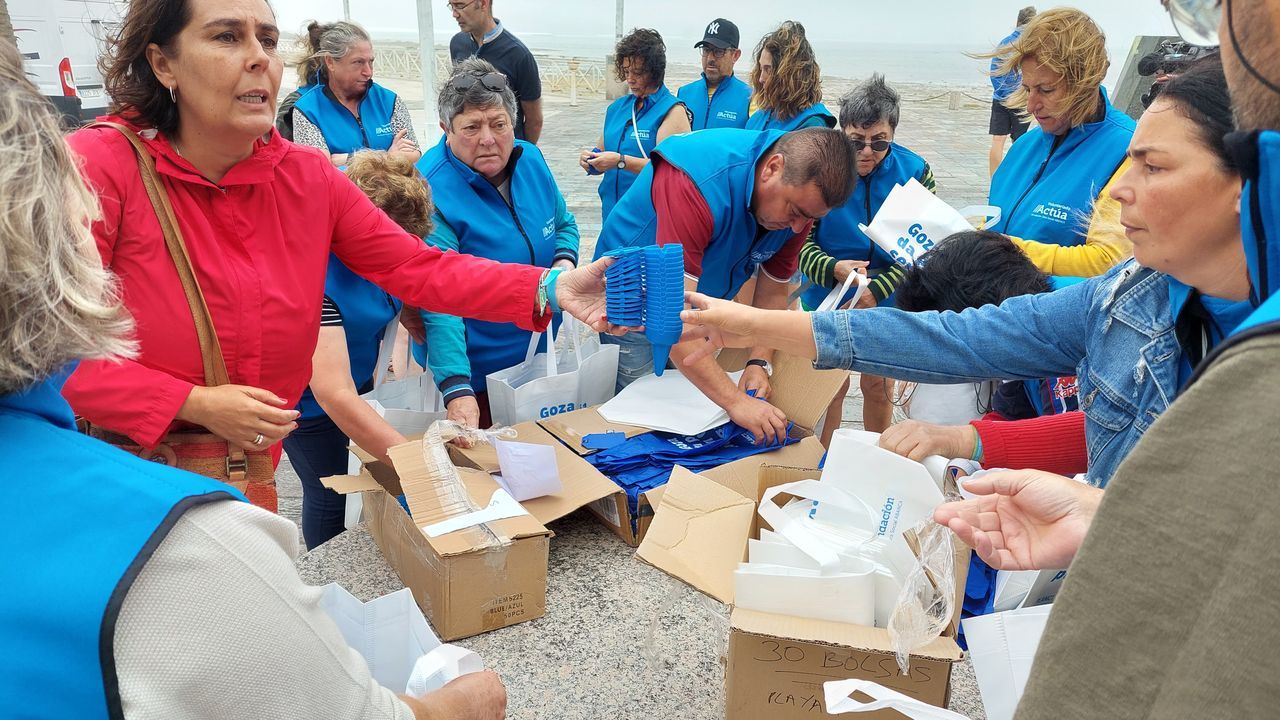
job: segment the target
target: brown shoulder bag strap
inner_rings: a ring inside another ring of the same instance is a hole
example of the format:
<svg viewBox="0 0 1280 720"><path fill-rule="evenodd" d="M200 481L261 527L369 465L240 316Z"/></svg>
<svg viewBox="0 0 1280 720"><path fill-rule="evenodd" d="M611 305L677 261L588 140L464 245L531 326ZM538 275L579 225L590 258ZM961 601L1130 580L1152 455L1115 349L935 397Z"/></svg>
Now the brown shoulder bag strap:
<svg viewBox="0 0 1280 720"><path fill-rule="evenodd" d="M168 251L174 263L192 315L200 347L206 386L213 387L230 383L227 367L207 304L198 283L173 210L153 160L137 134L122 124L109 122L95 122L86 127L105 127L115 129L128 139L135 151L142 181L160 224ZM227 471L232 481L244 480L248 467L244 451L228 441L228 456Z"/></svg>

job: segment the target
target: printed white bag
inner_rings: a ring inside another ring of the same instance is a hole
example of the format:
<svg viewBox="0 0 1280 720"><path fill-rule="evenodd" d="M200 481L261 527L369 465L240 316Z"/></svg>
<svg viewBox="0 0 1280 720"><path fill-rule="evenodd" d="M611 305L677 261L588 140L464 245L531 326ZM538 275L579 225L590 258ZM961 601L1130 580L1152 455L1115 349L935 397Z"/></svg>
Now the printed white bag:
<svg viewBox="0 0 1280 720"><path fill-rule="evenodd" d="M387 382L388 368L395 342L398 318L393 318L386 328L374 373L374 389L360 396L367 402L396 430L407 436L424 433L432 422L447 417L442 399L431 372Z"/></svg>
<svg viewBox="0 0 1280 720"><path fill-rule="evenodd" d="M932 193L912 177L906 184L895 186L880 207L869 226L859 224L859 228L900 265L905 267L913 264L938 242L955 233L974 229L974 224L965 218L982 216L981 226L990 226L997 222L1002 211L994 206L968 206L958 211Z"/></svg>
<svg viewBox="0 0 1280 720"><path fill-rule="evenodd" d="M618 362L619 346L601 344L597 336L566 313L560 330L570 336L569 348L556 351L553 332L549 326L547 334L549 352L538 353L537 348L541 335L536 333L531 336L525 360L516 366L487 375L487 388L492 419L495 425L513 425L520 422L534 421L578 409L600 404L614 396ZM591 334L584 343L583 334Z"/></svg>

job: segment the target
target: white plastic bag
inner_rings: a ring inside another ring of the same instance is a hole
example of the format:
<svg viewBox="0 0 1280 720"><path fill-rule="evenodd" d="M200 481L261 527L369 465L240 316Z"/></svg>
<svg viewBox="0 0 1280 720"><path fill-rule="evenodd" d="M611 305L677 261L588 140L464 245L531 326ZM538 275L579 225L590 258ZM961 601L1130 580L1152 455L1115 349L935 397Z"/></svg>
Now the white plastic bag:
<svg viewBox="0 0 1280 720"><path fill-rule="evenodd" d="M584 342L582 336L589 332L581 323L565 313L561 331L569 334L572 353L557 353L551 328L546 332L548 352L537 353L541 334L532 334L525 360L515 366L489 374L486 379L491 415L495 425L509 425L542 419L565 412L600 404L613 397L615 390L619 349L617 345L601 344L597 335Z"/></svg>
<svg viewBox="0 0 1280 720"><path fill-rule="evenodd" d="M389 363L395 343L399 317L392 319L383 334L383 340L374 374L374 389L360 396L367 402L393 427L402 434L408 436L422 433L436 420L443 419L446 415L442 397L437 388L433 376L428 372L407 378L387 381Z"/></svg>
<svg viewBox="0 0 1280 720"><path fill-rule="evenodd" d="M824 682L824 703L826 712L831 715L889 710L896 711L911 720L968 720L965 716L947 709L933 706L869 680L849 679ZM864 703L850 697L855 692L869 696L873 702Z"/></svg>
<svg viewBox="0 0 1280 720"><path fill-rule="evenodd" d="M1000 218L1000 209L990 206L969 206L958 211L932 193L912 177L905 185L896 185L881 205L869 226L859 224L859 228L900 265L905 267L913 264L938 242L955 233L975 229L967 217L983 217L983 226L990 226Z"/></svg>

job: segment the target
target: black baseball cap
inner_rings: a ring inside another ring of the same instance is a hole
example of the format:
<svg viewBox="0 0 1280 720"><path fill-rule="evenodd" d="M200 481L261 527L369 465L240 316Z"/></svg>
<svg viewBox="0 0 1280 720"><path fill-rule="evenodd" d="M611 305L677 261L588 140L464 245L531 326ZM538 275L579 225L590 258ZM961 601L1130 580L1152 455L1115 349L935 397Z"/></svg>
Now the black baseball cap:
<svg viewBox="0 0 1280 720"><path fill-rule="evenodd" d="M693 47L698 48L707 45L721 49L736 49L739 45L740 36L738 27L731 21L721 18L717 18L707 25L704 38Z"/></svg>

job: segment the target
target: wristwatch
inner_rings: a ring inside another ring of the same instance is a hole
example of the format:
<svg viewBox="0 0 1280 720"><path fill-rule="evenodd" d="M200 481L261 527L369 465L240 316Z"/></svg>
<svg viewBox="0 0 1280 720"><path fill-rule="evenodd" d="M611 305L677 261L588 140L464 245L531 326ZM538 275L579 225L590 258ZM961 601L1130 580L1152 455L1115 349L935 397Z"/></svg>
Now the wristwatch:
<svg viewBox="0 0 1280 720"><path fill-rule="evenodd" d="M617 164L617 169L622 170L626 170L626 156L620 153L619 154L619 160Z"/></svg>
<svg viewBox="0 0 1280 720"><path fill-rule="evenodd" d="M772 367L769 361L761 359L751 359L746 362L745 366L757 366L763 368L767 376L772 376Z"/></svg>

